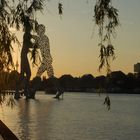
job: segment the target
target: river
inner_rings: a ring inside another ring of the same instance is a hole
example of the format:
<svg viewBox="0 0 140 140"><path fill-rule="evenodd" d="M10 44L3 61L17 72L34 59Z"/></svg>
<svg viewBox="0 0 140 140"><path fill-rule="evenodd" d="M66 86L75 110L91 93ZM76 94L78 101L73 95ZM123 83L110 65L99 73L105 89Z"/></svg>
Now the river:
<svg viewBox="0 0 140 140"><path fill-rule="evenodd" d="M27 100L23 98L16 102L16 106L12 109L5 105L0 106L0 118L15 134L20 140L140 140L140 95L124 94L110 94L111 104L111 109L109 112L103 103L105 96L103 93L99 98L99 94L87 93L65 93L63 100L57 100L52 98L52 95L46 95L41 93L37 93L35 100Z"/></svg>

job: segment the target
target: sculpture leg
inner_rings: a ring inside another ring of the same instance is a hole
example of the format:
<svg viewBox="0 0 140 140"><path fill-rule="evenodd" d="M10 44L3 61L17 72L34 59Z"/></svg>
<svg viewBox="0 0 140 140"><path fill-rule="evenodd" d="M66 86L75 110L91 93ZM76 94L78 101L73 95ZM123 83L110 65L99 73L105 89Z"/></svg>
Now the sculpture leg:
<svg viewBox="0 0 140 140"><path fill-rule="evenodd" d="M20 98L19 89L20 86L23 81L24 81L24 89L23 87L24 91L24 96L25 94L26 98L30 97L29 85L30 81L31 73L30 66L27 58L25 57L21 57L22 61L21 62L21 71L19 81L18 80L15 94L15 99L16 99Z"/></svg>
<svg viewBox="0 0 140 140"><path fill-rule="evenodd" d="M42 77L40 76L46 71L47 67L45 63L43 62L42 62L38 69L36 76L38 77Z"/></svg>
<svg viewBox="0 0 140 140"><path fill-rule="evenodd" d="M53 84L57 90L56 96L54 98L60 99L59 98L62 94L62 99L63 97L63 93L64 93L63 89L60 84L57 78L54 77L54 73L53 68L51 63L47 63L47 73L49 78L51 78Z"/></svg>
<svg viewBox="0 0 140 140"><path fill-rule="evenodd" d="M61 87L60 83L57 78L53 77L51 78L53 83L57 90L56 96L53 98L59 99L62 94L62 98L63 98L63 94L64 92L62 86Z"/></svg>
<svg viewBox="0 0 140 140"><path fill-rule="evenodd" d="M53 62L48 60L50 59L44 58L37 72L37 76L41 77L40 76L46 71L47 71L47 74L50 79L51 79L54 86L57 90L57 93L55 97L53 97L59 99L59 98L62 94L63 96L63 91L61 86L57 78L54 77L54 73L52 63Z"/></svg>
<svg viewBox="0 0 140 140"><path fill-rule="evenodd" d="M25 70L26 75L25 80L25 86L24 90L26 98L30 98L31 94L30 96L30 82L31 72L29 64L29 62L26 66L26 72Z"/></svg>
<svg viewBox="0 0 140 140"><path fill-rule="evenodd" d="M24 78L24 74L22 70L21 71L20 76L16 83L16 88L14 97L15 99L19 99L20 97L19 89L22 82Z"/></svg>

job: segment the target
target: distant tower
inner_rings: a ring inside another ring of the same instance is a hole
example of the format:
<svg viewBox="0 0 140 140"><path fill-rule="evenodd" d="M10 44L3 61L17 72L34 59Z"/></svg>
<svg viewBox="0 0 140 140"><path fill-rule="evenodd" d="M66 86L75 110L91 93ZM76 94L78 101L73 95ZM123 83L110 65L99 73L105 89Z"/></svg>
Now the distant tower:
<svg viewBox="0 0 140 140"><path fill-rule="evenodd" d="M17 73L18 71L19 64L17 59L16 64L15 66L16 68Z"/></svg>
<svg viewBox="0 0 140 140"><path fill-rule="evenodd" d="M19 65L18 59L19 60L18 58L19 54L19 50L18 49L20 48L17 48L16 53L17 51L16 60L15 69L18 73Z"/></svg>
<svg viewBox="0 0 140 140"><path fill-rule="evenodd" d="M134 73L140 73L140 63L136 63L138 64L134 64Z"/></svg>
<svg viewBox="0 0 140 140"><path fill-rule="evenodd" d="M138 64L134 64L134 73L136 77L140 77L140 63L136 63Z"/></svg>

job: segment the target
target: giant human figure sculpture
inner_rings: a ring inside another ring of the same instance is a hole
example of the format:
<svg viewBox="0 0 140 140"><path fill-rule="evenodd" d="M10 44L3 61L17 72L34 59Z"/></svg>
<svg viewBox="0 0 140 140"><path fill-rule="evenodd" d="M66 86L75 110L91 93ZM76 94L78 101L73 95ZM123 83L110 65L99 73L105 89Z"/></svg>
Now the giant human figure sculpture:
<svg viewBox="0 0 140 140"><path fill-rule="evenodd" d="M45 26L43 24L39 24L41 25L38 25L37 30L37 34L38 34L37 36L33 35L32 34L32 38L36 39L35 40L35 45L40 49L42 60L41 59L41 64L38 69L36 76L39 76L40 77L46 70L49 78L50 78L54 76L54 73L52 65L52 58L50 52L50 48L49 39L45 34Z"/></svg>
<svg viewBox="0 0 140 140"><path fill-rule="evenodd" d="M41 59L41 64L38 69L36 76L38 77L42 77L40 76L46 71L47 71L48 77L52 79L52 81L58 92L58 93L55 98L59 98L59 97L63 92L62 88L59 83L54 76L54 72L52 64L52 57L50 51L50 46L49 39L45 34L45 26L43 24L39 24L37 27L37 35L32 35L32 37L35 41L35 46L36 46L40 49L42 60Z"/></svg>
<svg viewBox="0 0 140 140"><path fill-rule="evenodd" d="M25 30L23 37L23 44L21 52L21 59L20 70L21 68L20 72L20 76L19 80L17 84L17 87L15 95L15 99L16 99L20 98L19 89L20 84L24 81L24 95L27 97L25 98L29 98L30 96L29 83L31 75L31 71L28 59L28 55L27 57L29 51L30 50L28 49L33 47L33 45L31 41L32 36L31 33L31 27L29 22L27 22L24 30Z"/></svg>

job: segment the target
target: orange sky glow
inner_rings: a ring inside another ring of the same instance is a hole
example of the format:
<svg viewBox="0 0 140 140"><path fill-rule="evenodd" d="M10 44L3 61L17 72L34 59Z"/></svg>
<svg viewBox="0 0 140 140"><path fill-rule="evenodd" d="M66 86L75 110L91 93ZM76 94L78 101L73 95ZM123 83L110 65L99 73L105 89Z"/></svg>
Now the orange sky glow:
<svg viewBox="0 0 140 140"><path fill-rule="evenodd" d="M94 11L93 7L95 3L95 0L88 0L88 2L84 0L77 1L73 0L67 0L63 2L63 6L64 12L61 18L58 14L57 7L58 2L51 0L47 2L47 7L45 7L43 14L37 13L36 18L37 16L38 21L46 26L46 34L50 40L51 53L53 58L53 65L56 77L59 77L64 74L70 74L75 77L83 76L81 75L86 74L92 74L93 76L97 76L102 74L106 74L106 70L102 70L100 74L98 70L99 62L99 48L98 44L99 42L97 26L94 25L93 19ZM140 13L139 4L140 6L140 0L112 0L115 7L119 10L119 14L121 25L117 30L117 37L112 40L115 46L116 56L116 60L112 62L111 67L113 71L118 70L122 70L124 73L133 72L133 65L138 62L140 62L140 28L139 29L140 21L140 16L136 13ZM14 57L14 61L18 60L20 63L20 49L15 49ZM32 67L31 64L32 72L32 77L34 77L36 72L37 67ZM22 42L22 37L23 33L15 31L18 36L20 41ZM47 77L47 72L43 74Z"/></svg>

